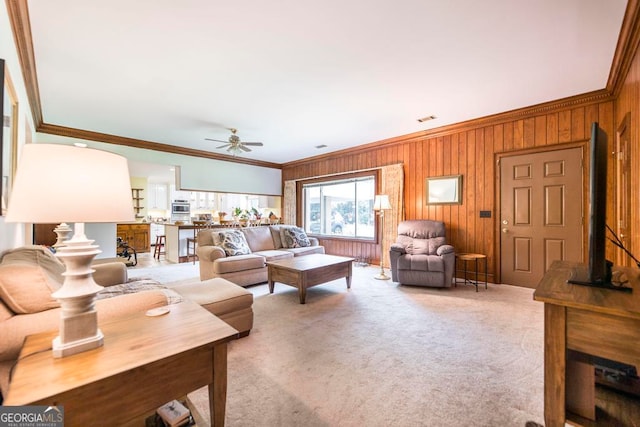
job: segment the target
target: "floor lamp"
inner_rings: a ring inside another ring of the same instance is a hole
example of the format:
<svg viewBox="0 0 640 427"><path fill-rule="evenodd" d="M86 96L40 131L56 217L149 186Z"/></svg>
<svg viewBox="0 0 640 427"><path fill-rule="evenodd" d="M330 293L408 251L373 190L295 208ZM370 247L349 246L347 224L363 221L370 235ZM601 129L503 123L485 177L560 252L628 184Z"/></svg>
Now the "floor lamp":
<svg viewBox="0 0 640 427"><path fill-rule="evenodd" d="M20 158L6 216L6 222L35 223L51 223L74 222L74 236L56 249L56 255L66 266L63 285L51 295L60 302L61 310L59 336L53 339L53 357L63 357L102 346L104 336L98 327L95 306L95 296L103 288L95 283L91 266L94 257L101 252L84 234L85 222L106 223L133 221L134 217L127 160L123 157L109 152L63 145L34 143L24 145Z"/></svg>
<svg viewBox="0 0 640 427"><path fill-rule="evenodd" d="M383 243L384 239L384 211L393 209L390 205L388 195L375 195L373 210L379 213L381 225L380 246L381 251L380 256L380 274L373 277L379 280L389 280L390 277L386 275L384 269L383 265L384 247Z"/></svg>

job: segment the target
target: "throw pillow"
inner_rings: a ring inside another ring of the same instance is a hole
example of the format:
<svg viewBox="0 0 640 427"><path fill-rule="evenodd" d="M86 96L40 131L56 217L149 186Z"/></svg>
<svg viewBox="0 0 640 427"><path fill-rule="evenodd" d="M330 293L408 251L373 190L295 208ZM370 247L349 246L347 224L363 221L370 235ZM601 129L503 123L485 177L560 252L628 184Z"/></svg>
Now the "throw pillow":
<svg viewBox="0 0 640 427"><path fill-rule="evenodd" d="M220 231L214 234L214 244L223 248L227 256L243 255L250 254L251 250L248 245L246 238L240 230L230 230Z"/></svg>
<svg viewBox="0 0 640 427"><path fill-rule="evenodd" d="M281 228L281 239L284 247L289 248L310 247L311 243L303 228L296 227Z"/></svg>
<svg viewBox="0 0 640 427"><path fill-rule="evenodd" d="M54 280L60 284L64 283L62 274L65 270L64 264L53 254L49 248L41 245L28 245L12 249L6 251L0 255L0 262L2 265L15 264L29 265L33 266L36 265L43 268L46 273Z"/></svg>
<svg viewBox="0 0 640 427"><path fill-rule="evenodd" d="M61 286L51 279L41 267L15 264L16 265L4 265L0 267L0 296L5 303L14 313L21 314L27 314L39 312L54 308L59 307L59 303L50 295Z"/></svg>

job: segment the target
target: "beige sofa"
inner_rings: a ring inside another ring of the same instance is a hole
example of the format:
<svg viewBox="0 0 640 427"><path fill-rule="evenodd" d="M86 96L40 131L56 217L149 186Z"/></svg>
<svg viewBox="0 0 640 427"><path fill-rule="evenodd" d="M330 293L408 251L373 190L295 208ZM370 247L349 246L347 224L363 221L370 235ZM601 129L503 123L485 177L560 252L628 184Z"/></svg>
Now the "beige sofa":
<svg viewBox="0 0 640 427"><path fill-rule="evenodd" d="M25 337L36 333L57 330L59 326L60 312L59 304L51 296L52 291L62 286L64 266L49 250L41 246L27 246L7 251L0 256L0 391L5 395L8 388L11 370L17 359ZM126 266L121 262L94 264L94 280L105 288L98 296L96 303L99 323L107 322L111 319L188 299L194 301L238 330L241 336L247 336L253 324L252 293L223 279L216 279L204 282L189 283L168 288L152 280L128 281Z"/></svg>
<svg viewBox="0 0 640 427"><path fill-rule="evenodd" d="M61 285L64 266L45 248L32 246L6 252L0 260L0 389L5 396L8 387L11 369L17 359L25 337L32 334L58 329L60 314L59 304L51 296L51 292ZM103 299L96 302L99 323L113 318L168 304L167 292L156 290L123 295L116 298ZM126 267L121 263L111 263L94 266L96 270L95 279L98 284L105 286L123 283L126 279Z"/></svg>
<svg viewBox="0 0 640 427"><path fill-rule="evenodd" d="M197 247L196 252L198 256L201 281L213 278L224 278L240 286L245 286L267 282L268 277L266 262L317 253L324 254L324 249L315 238L306 236L308 246L295 245L290 238L293 232L299 228L289 225L273 225L269 226L247 227L233 229L223 228L214 228L202 230L197 234ZM229 232L231 230L237 230L243 235L249 248L249 253L240 255L230 255L228 250L221 245L214 243L214 239L221 233Z"/></svg>

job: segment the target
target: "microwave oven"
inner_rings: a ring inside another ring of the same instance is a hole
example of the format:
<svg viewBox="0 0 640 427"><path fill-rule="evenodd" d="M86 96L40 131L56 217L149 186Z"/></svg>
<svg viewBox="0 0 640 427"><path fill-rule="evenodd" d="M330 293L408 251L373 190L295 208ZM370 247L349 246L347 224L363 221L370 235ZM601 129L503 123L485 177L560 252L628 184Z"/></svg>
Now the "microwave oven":
<svg viewBox="0 0 640 427"><path fill-rule="evenodd" d="M173 202L171 205L172 209L171 213L174 214L189 214L190 212L190 204L187 202Z"/></svg>

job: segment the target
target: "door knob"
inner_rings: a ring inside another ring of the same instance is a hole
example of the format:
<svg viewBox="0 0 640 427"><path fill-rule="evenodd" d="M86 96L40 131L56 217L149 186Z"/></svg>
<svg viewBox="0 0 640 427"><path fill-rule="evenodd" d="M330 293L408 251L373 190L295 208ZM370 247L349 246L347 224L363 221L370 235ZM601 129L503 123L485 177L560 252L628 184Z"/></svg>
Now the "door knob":
<svg viewBox="0 0 640 427"><path fill-rule="evenodd" d="M506 228L502 228L502 232L506 234L507 232L508 234L508 228L504 227Z"/></svg>

